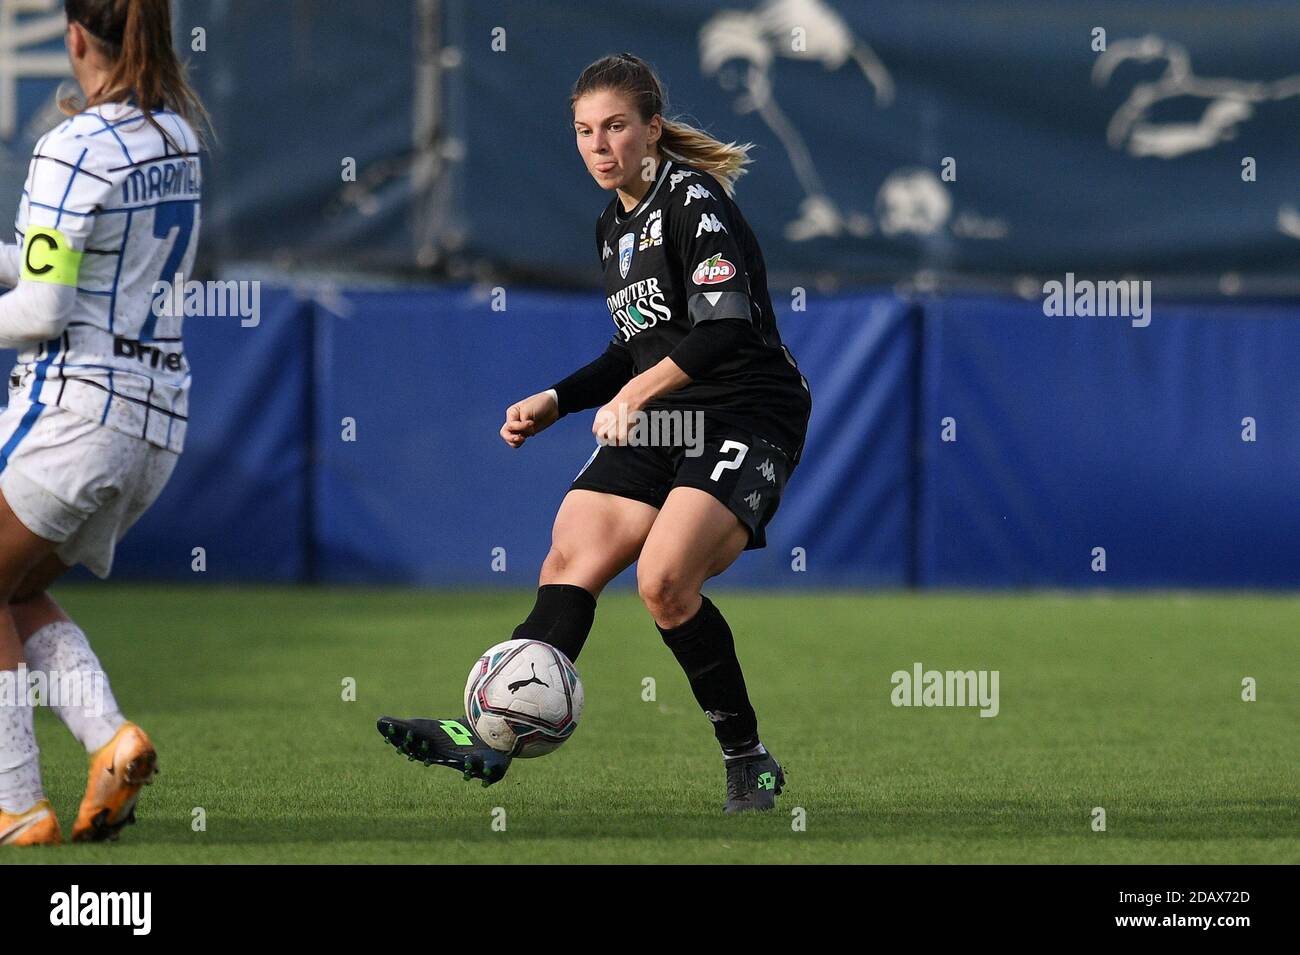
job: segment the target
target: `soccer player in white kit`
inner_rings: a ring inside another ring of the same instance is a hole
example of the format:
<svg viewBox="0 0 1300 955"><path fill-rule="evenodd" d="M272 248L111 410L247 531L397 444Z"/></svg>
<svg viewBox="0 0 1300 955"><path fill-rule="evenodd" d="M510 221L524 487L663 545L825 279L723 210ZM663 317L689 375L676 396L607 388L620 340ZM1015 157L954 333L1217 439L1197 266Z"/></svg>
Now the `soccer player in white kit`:
<svg viewBox="0 0 1300 955"><path fill-rule="evenodd" d="M190 376L181 341L181 317L169 314L161 283L173 284L192 270L200 222L200 142L193 128L207 120L172 46L170 0L67 0L67 50L83 98L60 103L69 118L38 141L18 208L15 245L0 244L0 285L14 288L0 297L0 347L19 349L9 381L9 404L0 416L0 664L0 723L0 846L61 843L59 822L42 789L28 678L38 672L65 691L47 702L91 755L88 785L71 835L74 840L113 839L133 817L139 790L156 772L157 753L145 732L123 716L86 636L46 593L46 587L73 564L82 563L101 579L109 575L116 543L162 491L178 459L185 436Z"/></svg>

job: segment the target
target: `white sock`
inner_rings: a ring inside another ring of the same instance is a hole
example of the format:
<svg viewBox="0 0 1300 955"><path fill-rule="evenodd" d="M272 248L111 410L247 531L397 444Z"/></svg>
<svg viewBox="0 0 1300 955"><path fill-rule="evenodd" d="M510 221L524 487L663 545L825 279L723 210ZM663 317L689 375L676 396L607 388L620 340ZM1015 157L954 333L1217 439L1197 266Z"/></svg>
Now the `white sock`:
<svg viewBox="0 0 1300 955"><path fill-rule="evenodd" d="M25 643L24 652L29 670L45 671L52 687L56 677L67 685L70 678L81 688L80 699L73 693L70 699L50 700L50 707L87 750L92 753L107 744L125 721L112 692L107 676L81 628L72 621L56 621L36 631Z"/></svg>
<svg viewBox="0 0 1300 955"><path fill-rule="evenodd" d="M45 798L41 782L39 764L39 751L34 734L32 709L28 704L27 685L18 685L18 671L0 671L0 721L0 811L19 813L27 811L37 802Z"/></svg>

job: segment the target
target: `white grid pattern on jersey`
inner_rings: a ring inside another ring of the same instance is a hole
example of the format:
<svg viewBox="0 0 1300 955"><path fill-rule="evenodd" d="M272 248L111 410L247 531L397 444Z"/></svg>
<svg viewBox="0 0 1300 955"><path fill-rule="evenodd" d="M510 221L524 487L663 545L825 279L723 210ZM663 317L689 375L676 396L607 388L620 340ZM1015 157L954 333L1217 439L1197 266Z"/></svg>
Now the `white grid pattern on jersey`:
<svg viewBox="0 0 1300 955"><path fill-rule="evenodd" d="M72 249L84 252L73 313L62 336L22 351L10 384L29 400L58 405L104 425L180 452L184 441L190 374L181 343L182 316L154 317L154 287L159 281L173 282L177 273L187 278L193 265L200 223L201 174L197 138L185 120L169 110L153 114L169 136L162 135L136 107L108 103L73 116L37 142L15 224L19 244L30 226L57 229L66 236Z"/></svg>

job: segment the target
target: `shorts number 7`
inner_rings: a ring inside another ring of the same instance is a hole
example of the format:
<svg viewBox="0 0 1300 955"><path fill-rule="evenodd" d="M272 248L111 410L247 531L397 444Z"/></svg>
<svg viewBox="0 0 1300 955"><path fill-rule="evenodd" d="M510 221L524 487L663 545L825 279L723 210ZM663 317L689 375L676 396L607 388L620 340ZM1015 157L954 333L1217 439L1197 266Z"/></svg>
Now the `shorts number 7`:
<svg viewBox="0 0 1300 955"><path fill-rule="evenodd" d="M736 450L740 452L733 461L720 460L712 471L711 480L717 482L724 471L738 469L747 454L748 446L737 441L727 440L721 445L720 453L725 454L730 451Z"/></svg>

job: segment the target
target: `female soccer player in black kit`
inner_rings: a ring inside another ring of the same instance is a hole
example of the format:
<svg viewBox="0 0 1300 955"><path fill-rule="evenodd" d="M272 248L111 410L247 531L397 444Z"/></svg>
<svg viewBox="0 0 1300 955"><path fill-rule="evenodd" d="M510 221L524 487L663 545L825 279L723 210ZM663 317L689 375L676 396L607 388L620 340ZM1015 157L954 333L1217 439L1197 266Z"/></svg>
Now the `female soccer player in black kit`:
<svg viewBox="0 0 1300 955"><path fill-rule="evenodd" d="M681 667L723 750L727 779L726 812L772 808L785 778L761 742L730 629L720 610L700 590L705 581L727 569L743 550L765 547L765 531L802 449L812 401L806 383L779 336L759 244L732 198L733 183L744 171L748 147L722 143L695 128L665 119L662 87L650 65L627 53L601 59L585 69L571 93L577 147L596 183L617 194L597 221L595 238L615 333L603 355L562 381L509 407L500 436L515 449L566 414L599 407L592 429L600 445L576 478L558 512L534 608L512 637L547 641L575 662L592 627L597 598L607 583L636 560L639 595ZM458 767L490 784L503 774L509 759L467 736L461 720L384 720L379 730L407 756ZM647 445L647 434L675 437L677 443Z"/></svg>

